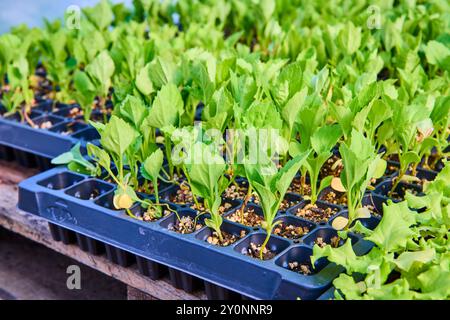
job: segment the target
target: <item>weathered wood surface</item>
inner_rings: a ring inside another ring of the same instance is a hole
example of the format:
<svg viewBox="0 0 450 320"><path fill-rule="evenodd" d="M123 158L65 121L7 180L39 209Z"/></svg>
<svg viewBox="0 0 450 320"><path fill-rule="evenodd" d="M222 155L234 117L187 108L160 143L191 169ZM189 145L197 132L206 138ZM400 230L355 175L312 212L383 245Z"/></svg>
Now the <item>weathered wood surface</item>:
<svg viewBox="0 0 450 320"><path fill-rule="evenodd" d="M103 256L93 256L83 251L74 245L66 245L52 240L47 223L44 219L38 217L18 210L16 206L18 197L17 188L18 182L36 173L34 170L24 169L6 162L0 161L0 226L46 246L62 254L70 257L88 266L106 274L128 285L131 299L142 298L150 298L174 300L178 299L189 300L206 299L205 294L201 292L190 294L178 289L174 288L166 279L154 281L140 274L136 267L126 268L121 267L110 262Z"/></svg>

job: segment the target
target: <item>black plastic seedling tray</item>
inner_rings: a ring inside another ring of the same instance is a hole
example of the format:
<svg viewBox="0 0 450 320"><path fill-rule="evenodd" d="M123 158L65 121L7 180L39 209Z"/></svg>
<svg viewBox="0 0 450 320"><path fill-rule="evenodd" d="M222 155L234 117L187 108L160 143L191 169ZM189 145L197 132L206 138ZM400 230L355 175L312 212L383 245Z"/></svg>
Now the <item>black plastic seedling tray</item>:
<svg viewBox="0 0 450 320"><path fill-rule="evenodd" d="M343 269L322 259L317 262L314 274L305 275L287 269L288 262L297 261L308 265L315 239L320 236L326 241L338 233L330 227L331 220L327 223L314 223L297 217L287 212L279 214L278 218L299 225L308 225L310 232L295 241L273 235L269 243L269 248L277 254L273 259L263 261L245 255L249 242L261 242L266 236L261 228L250 228L224 219L223 228L225 232L238 234L244 229L248 235L228 247L220 247L209 244L206 240L211 233L210 229L205 226L193 233L184 235L168 230L176 221L176 217L173 213L155 222L145 222L130 217L123 211L112 210L112 196L115 188L113 184L71 172L64 168L55 168L23 181L19 186L19 209L40 216L49 221L54 239L69 243L77 243L81 248L94 254L106 254L110 260L123 266L136 264L143 274L155 280L168 275L173 285L189 292L204 288L211 299L231 299L243 296L255 299L316 299L331 286L332 281ZM355 251L362 254L371 248L370 243L361 239L358 235L351 235ZM186 215L195 216L196 212L187 207L170 204L182 216ZM171 192L170 188L161 191L161 197ZM94 188L98 197L89 198ZM345 214L341 207L336 215ZM132 211L140 210L140 207L133 207Z"/></svg>
<svg viewBox="0 0 450 320"><path fill-rule="evenodd" d="M41 129L33 128L21 120L18 113L6 116L0 116L0 159L17 162L21 165L27 167L36 167L42 171L51 168L51 159L61 154L70 150L75 144L79 142L83 149L87 141L94 142L99 138L97 131L91 126L80 121L80 119L67 117L68 111L76 106L70 105L56 104L55 108L52 107L53 101L44 101L32 109L30 117L34 123L38 125L44 122L49 122L52 124L46 129Z"/></svg>

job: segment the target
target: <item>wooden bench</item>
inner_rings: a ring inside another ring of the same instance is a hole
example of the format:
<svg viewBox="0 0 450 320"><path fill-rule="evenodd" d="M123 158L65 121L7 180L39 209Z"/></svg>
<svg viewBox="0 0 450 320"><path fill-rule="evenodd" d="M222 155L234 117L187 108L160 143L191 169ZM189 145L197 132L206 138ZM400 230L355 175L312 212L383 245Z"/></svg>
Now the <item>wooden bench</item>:
<svg viewBox="0 0 450 320"><path fill-rule="evenodd" d="M156 299L167 300L191 300L206 299L205 292L198 292L191 294L175 288L165 279L154 281L140 274L136 267L126 268L121 267L110 262L103 256L93 256L83 251L74 245L65 245L59 242L53 241L46 221L36 216L24 212L17 209L18 194L17 189L17 184L24 179L37 173L35 170L22 168L11 163L0 161L0 226L43 245L59 253L69 257L83 264L99 271L122 282L127 285L128 300L133 300L137 299L142 300Z"/></svg>

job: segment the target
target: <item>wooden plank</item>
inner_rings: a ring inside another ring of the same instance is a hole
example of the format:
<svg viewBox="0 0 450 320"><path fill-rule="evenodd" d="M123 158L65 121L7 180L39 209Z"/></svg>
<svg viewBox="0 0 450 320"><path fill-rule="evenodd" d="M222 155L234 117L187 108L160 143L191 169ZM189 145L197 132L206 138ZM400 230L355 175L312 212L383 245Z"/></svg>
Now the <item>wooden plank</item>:
<svg viewBox="0 0 450 320"><path fill-rule="evenodd" d="M137 289L130 286L127 286L127 300L155 300L156 298Z"/></svg>
<svg viewBox="0 0 450 320"><path fill-rule="evenodd" d="M42 244L64 255L71 257L77 261L106 274L126 284L132 288L140 291L157 299L166 300L189 300L206 299L204 292L199 292L191 294L175 288L165 279L154 281L140 274L136 267L126 268L121 267L110 262L103 256L93 256L83 251L74 245L66 245L52 240L47 223L44 219L21 211L16 208L18 195L17 190L17 183L31 175L35 174L35 170L28 170L10 164L6 162L0 161L0 226L19 234L34 241Z"/></svg>

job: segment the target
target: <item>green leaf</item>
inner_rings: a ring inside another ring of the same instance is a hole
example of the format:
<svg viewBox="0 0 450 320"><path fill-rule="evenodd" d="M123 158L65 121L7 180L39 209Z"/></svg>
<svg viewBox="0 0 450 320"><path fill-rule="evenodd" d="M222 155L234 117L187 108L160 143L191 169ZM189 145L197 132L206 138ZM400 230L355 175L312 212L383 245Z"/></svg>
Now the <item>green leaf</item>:
<svg viewBox="0 0 450 320"><path fill-rule="evenodd" d="M281 113L283 120L287 123L290 130L292 130L292 129L297 118L298 114L304 103L306 99L307 93L307 88L305 87L300 91L296 93L291 97L283 108Z"/></svg>
<svg viewBox="0 0 450 320"><path fill-rule="evenodd" d="M339 277L334 280L333 283L336 289L340 290L346 299L351 300L358 300L362 299L362 296L364 292L361 288L355 281L352 277L345 274L340 274Z"/></svg>
<svg viewBox="0 0 450 320"><path fill-rule="evenodd" d="M284 196L288 189L293 179L306 159L309 155L311 151L307 151L298 155L292 159L287 162L278 173L275 179L275 183L276 189L279 193L280 198L284 198Z"/></svg>
<svg viewBox="0 0 450 320"><path fill-rule="evenodd" d="M413 265L420 264L425 264L430 262L436 257L436 253L434 249L430 248L421 251L409 252L404 252L399 255L397 259L394 260L394 262L397 266L397 267L408 273Z"/></svg>
<svg viewBox="0 0 450 320"><path fill-rule="evenodd" d="M147 119L148 124L156 128L160 128L171 125L177 126L179 121L180 117L184 110L184 106L182 98L180 93L177 87L173 84L164 85L158 93L149 112Z"/></svg>
<svg viewBox="0 0 450 320"><path fill-rule="evenodd" d="M345 267L350 274L354 272L366 272L370 261L367 256L358 257L353 250L352 243L351 239L347 239L347 241L341 246L337 248L334 248L329 245L324 246L323 248L317 245L314 246L313 251L313 256L311 256L311 262L313 266L316 261L325 256L329 261Z"/></svg>
<svg viewBox="0 0 450 320"><path fill-rule="evenodd" d="M172 61L168 58L158 57L150 63L149 70L149 75L152 80L153 84L156 88L160 88L170 83L173 83L175 74L176 67Z"/></svg>
<svg viewBox="0 0 450 320"><path fill-rule="evenodd" d="M434 40L430 40L425 47L425 53L428 63L435 65L444 66L444 63L449 60L445 60L450 56L450 48L439 42Z"/></svg>
<svg viewBox="0 0 450 320"><path fill-rule="evenodd" d="M245 121L249 127L260 128L281 129L282 125L282 120L280 115L278 111L274 108L273 104L269 103L262 103L255 102L248 109L245 115Z"/></svg>
<svg viewBox="0 0 450 320"><path fill-rule="evenodd" d="M338 40L339 44L343 51L350 55L351 55L357 51L361 45L362 31L361 27L356 27L350 20L343 28L340 32L338 36Z"/></svg>
<svg viewBox="0 0 450 320"><path fill-rule="evenodd" d="M156 183L160 173L163 163L164 157L163 152L160 150L162 149L158 149L150 155L144 162L141 167L141 173L143 177Z"/></svg>
<svg viewBox="0 0 450 320"><path fill-rule="evenodd" d="M110 171L111 159L108 153L104 150L93 144L89 143L88 142L87 147L88 155L94 159L100 166L104 168L108 171Z"/></svg>
<svg viewBox="0 0 450 320"><path fill-rule="evenodd" d="M89 75L93 83L98 91L99 95L106 97L111 86L111 78L115 71L115 67L114 63L109 54L108 51L104 50L87 66L85 70Z"/></svg>
<svg viewBox="0 0 450 320"><path fill-rule="evenodd" d="M186 163L187 168L192 190L195 194L206 199L210 199L215 197L215 190L218 190L218 182L225 172L226 167L225 160L219 155L211 150L210 147L202 143L195 143L190 152L190 163Z"/></svg>
<svg viewBox="0 0 450 320"><path fill-rule="evenodd" d="M139 91L144 95L148 95L152 94L155 90L153 86L153 83L150 76L150 64L147 64L145 67L140 70L136 77L135 84Z"/></svg>
<svg viewBox="0 0 450 320"><path fill-rule="evenodd" d="M139 136L139 134L133 127L123 120L113 115L108 123L105 125L104 130L100 133L101 137L101 142L102 146L110 152L112 152L121 157L126 151L136 140Z"/></svg>
<svg viewBox="0 0 450 320"><path fill-rule="evenodd" d="M74 74L74 85L75 89L81 93L83 95L90 97L85 99L91 103L92 103L95 96L95 87L94 85L86 73L82 71L77 70Z"/></svg>
<svg viewBox="0 0 450 320"><path fill-rule="evenodd" d="M100 30L104 30L111 25L114 18L112 8L107 0L101 0L96 6L92 7L88 7L83 9L84 13L90 21L92 23Z"/></svg>
<svg viewBox="0 0 450 320"><path fill-rule="evenodd" d="M148 109L145 105L142 100L134 96L128 95L127 96L118 107L114 110L114 113L120 116L124 119L133 124L136 129L139 129L141 126L148 113Z"/></svg>
<svg viewBox="0 0 450 320"><path fill-rule="evenodd" d="M406 202L402 202L398 203L390 203L387 205L383 204L383 218L371 235L366 238L366 240L372 241L386 252L393 252L397 250L403 250L406 246L408 239L412 239L415 233L410 227L415 223L415 212L410 210Z"/></svg>
<svg viewBox="0 0 450 320"><path fill-rule="evenodd" d="M450 264L450 256L447 252L443 257L438 265L431 266L426 272L421 273L417 278L421 284L421 292L427 294L429 299L448 299L450 296L450 272L449 268Z"/></svg>
<svg viewBox="0 0 450 320"><path fill-rule="evenodd" d="M324 153L329 153L333 147L334 147L341 136L342 132L339 126L337 124L333 125L326 125L316 130L311 138L311 143L312 147L317 154Z"/></svg>

